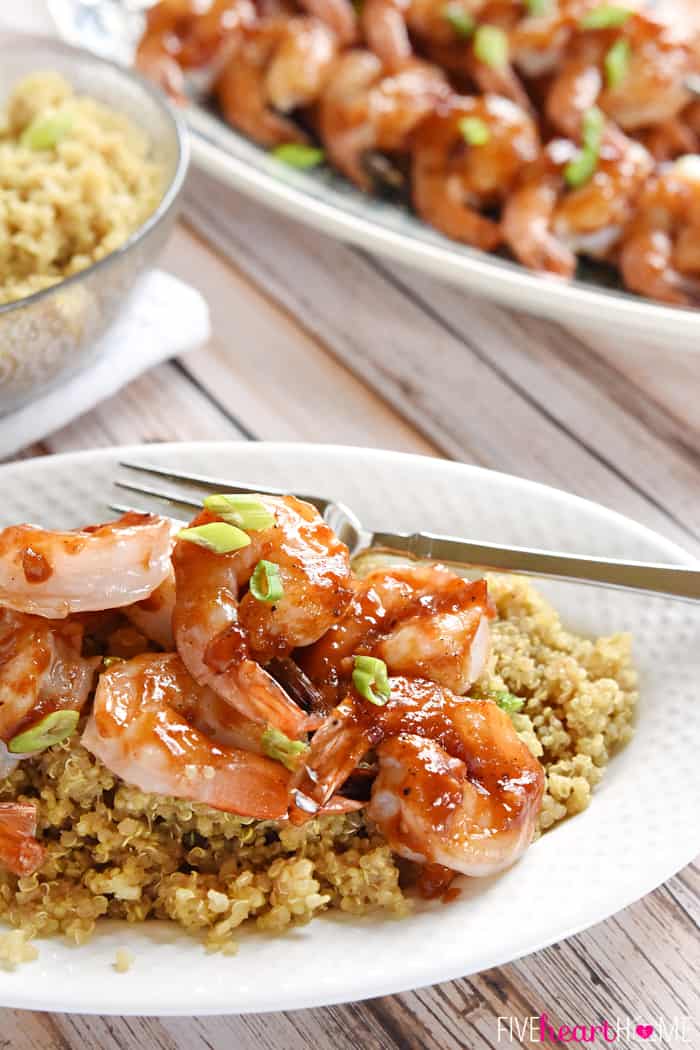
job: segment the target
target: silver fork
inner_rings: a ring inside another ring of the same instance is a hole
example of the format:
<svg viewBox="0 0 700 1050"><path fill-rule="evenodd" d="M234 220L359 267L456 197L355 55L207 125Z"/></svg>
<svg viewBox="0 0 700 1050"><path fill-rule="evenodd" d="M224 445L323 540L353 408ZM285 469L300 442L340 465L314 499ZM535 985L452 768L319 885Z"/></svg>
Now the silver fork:
<svg viewBox="0 0 700 1050"><path fill-rule="evenodd" d="M512 572L660 595L688 601L700 601L700 562L694 567L628 561L583 556L519 547L512 547L423 532L413 533L373 532L364 527L353 511L341 502L296 492L297 496L315 506L326 522L347 545L353 557L372 548L406 554L415 559L435 560L455 566ZM255 492L272 495L288 495L287 491L250 483L234 482L191 473L177 473L152 464L123 461L119 466L157 478L163 478L185 486L192 494L164 489L135 481L118 479L115 483L120 489L161 500L173 508L201 509L203 495L215 492ZM111 509L120 512L136 509L120 503L111 503Z"/></svg>

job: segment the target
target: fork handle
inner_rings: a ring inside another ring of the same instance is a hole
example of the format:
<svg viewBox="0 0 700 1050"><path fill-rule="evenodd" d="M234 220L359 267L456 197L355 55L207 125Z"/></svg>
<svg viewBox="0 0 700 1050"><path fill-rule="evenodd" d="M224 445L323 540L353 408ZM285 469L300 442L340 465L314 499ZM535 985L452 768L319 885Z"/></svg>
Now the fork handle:
<svg viewBox="0 0 700 1050"><path fill-rule="evenodd" d="M457 565L546 577L666 596L689 601L700 601L700 565L693 567L615 560L474 542L430 533L390 533L378 532L373 535L372 546L407 553L417 559L432 559Z"/></svg>

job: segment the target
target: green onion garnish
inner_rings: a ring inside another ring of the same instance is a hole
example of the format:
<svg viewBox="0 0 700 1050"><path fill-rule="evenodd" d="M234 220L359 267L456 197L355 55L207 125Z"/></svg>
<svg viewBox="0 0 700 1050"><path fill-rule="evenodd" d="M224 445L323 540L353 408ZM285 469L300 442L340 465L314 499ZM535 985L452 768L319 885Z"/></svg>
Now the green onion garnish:
<svg viewBox="0 0 700 1050"><path fill-rule="evenodd" d="M177 533L177 538L195 544L218 554L225 554L245 547L251 543L250 537L240 529L233 525L223 522L211 522L205 524L184 529Z"/></svg>
<svg viewBox="0 0 700 1050"><path fill-rule="evenodd" d="M275 521L274 513L254 494L215 494L205 498L203 504L205 508L215 514L228 524L235 525L247 531L260 531L271 527Z"/></svg>
<svg viewBox="0 0 700 1050"><path fill-rule="evenodd" d="M442 17L450 24L456 35L464 39L468 38L474 33L476 26L476 22L473 16L468 12L458 3L449 3L442 9Z"/></svg>
<svg viewBox="0 0 700 1050"><path fill-rule="evenodd" d="M389 700L391 691L386 663L380 659L364 655L354 656L354 669L352 675L353 684L358 693L365 699L378 706L383 706Z"/></svg>
<svg viewBox="0 0 700 1050"><path fill-rule="evenodd" d="M272 150L272 156L289 166L302 170L311 169L322 164L325 158L325 153L322 149L299 143L285 143Z"/></svg>
<svg viewBox="0 0 700 1050"><path fill-rule="evenodd" d="M254 598L259 601L269 603L276 603L283 597L284 589L278 566L274 563L263 559L258 562L249 581L249 588Z"/></svg>
<svg viewBox="0 0 700 1050"><path fill-rule="evenodd" d="M552 5L552 0L525 0L525 2L528 14L532 16L542 16L547 14L551 11Z"/></svg>
<svg viewBox="0 0 700 1050"><path fill-rule="evenodd" d="M576 158L569 162L564 171L564 177L568 185L573 188L579 188L590 180L597 167L605 124L605 118L602 112L596 107L592 107L585 112L583 119L583 145Z"/></svg>
<svg viewBox="0 0 700 1050"><path fill-rule="evenodd" d="M475 146L481 146L486 144L490 138L490 131L487 124L481 119L477 117L464 117L459 122L459 129L466 142L470 145Z"/></svg>
<svg viewBox="0 0 700 1050"><path fill-rule="evenodd" d="M624 38L619 38L608 51L604 60L604 66L607 86L611 88L616 88L624 81L629 67L631 52L631 46L628 40Z"/></svg>
<svg viewBox="0 0 700 1050"><path fill-rule="evenodd" d="M474 54L478 60L493 68L502 69L508 65L509 57L509 47L506 33L494 25L484 24L477 29L474 36Z"/></svg>
<svg viewBox="0 0 700 1050"><path fill-rule="evenodd" d="M616 5L601 4L586 14L578 23L583 30L616 28L624 25L633 12L628 8Z"/></svg>
<svg viewBox="0 0 700 1050"><path fill-rule="evenodd" d="M40 751L52 746L68 738L76 729L79 719L79 712L75 710L58 710L47 715L33 726L13 738L7 745L10 753L23 754Z"/></svg>
<svg viewBox="0 0 700 1050"><path fill-rule="evenodd" d="M290 739L278 729L271 725L261 735L261 745L264 753L269 757L280 762L289 770L293 772L298 768L302 755L309 750L309 745L303 741Z"/></svg>
<svg viewBox="0 0 700 1050"><path fill-rule="evenodd" d="M508 691L499 691L493 694L494 700L498 706L508 714L517 713L522 709L525 703L523 699L517 697Z"/></svg>
<svg viewBox="0 0 700 1050"><path fill-rule="evenodd" d="M58 112L50 116L37 116L24 130L20 138L20 144L33 150L37 151L53 149L65 136L73 126L73 116L67 112Z"/></svg>
<svg viewBox="0 0 700 1050"><path fill-rule="evenodd" d="M115 665L120 663L125 662L123 657L115 656L103 656L103 667L105 670L110 668Z"/></svg>

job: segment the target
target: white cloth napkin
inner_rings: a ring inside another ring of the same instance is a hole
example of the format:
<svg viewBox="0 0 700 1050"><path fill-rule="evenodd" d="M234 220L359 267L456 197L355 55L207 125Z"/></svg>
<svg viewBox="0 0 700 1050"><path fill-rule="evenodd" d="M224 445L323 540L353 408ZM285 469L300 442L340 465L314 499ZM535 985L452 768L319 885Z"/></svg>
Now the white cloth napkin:
<svg viewBox="0 0 700 1050"><path fill-rule="evenodd" d="M0 417L0 458L7 458L22 448L45 437L115 393L132 379L166 359L202 345L209 338L210 328L208 307L199 292L167 273L157 270L141 277L131 296L126 310L100 342L98 359L89 367L61 385L23 407Z"/></svg>

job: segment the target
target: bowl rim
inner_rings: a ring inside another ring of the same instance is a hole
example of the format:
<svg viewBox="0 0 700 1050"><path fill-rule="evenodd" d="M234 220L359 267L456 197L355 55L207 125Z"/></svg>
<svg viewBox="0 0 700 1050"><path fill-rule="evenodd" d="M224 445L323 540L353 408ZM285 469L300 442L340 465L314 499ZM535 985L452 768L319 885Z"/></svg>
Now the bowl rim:
<svg viewBox="0 0 700 1050"><path fill-rule="evenodd" d="M3 29L0 33L0 50L6 45L34 45L53 49L62 54L88 60L116 71L118 75L133 82L152 99L174 132L177 149L175 169L156 208L147 218L121 245L80 271L30 295L0 305L0 317L13 311L28 307L99 270L104 269L124 256L162 222L175 205L183 188L191 157L189 132L183 118L167 101L160 90L140 74L114 61L46 34L21 33Z"/></svg>

